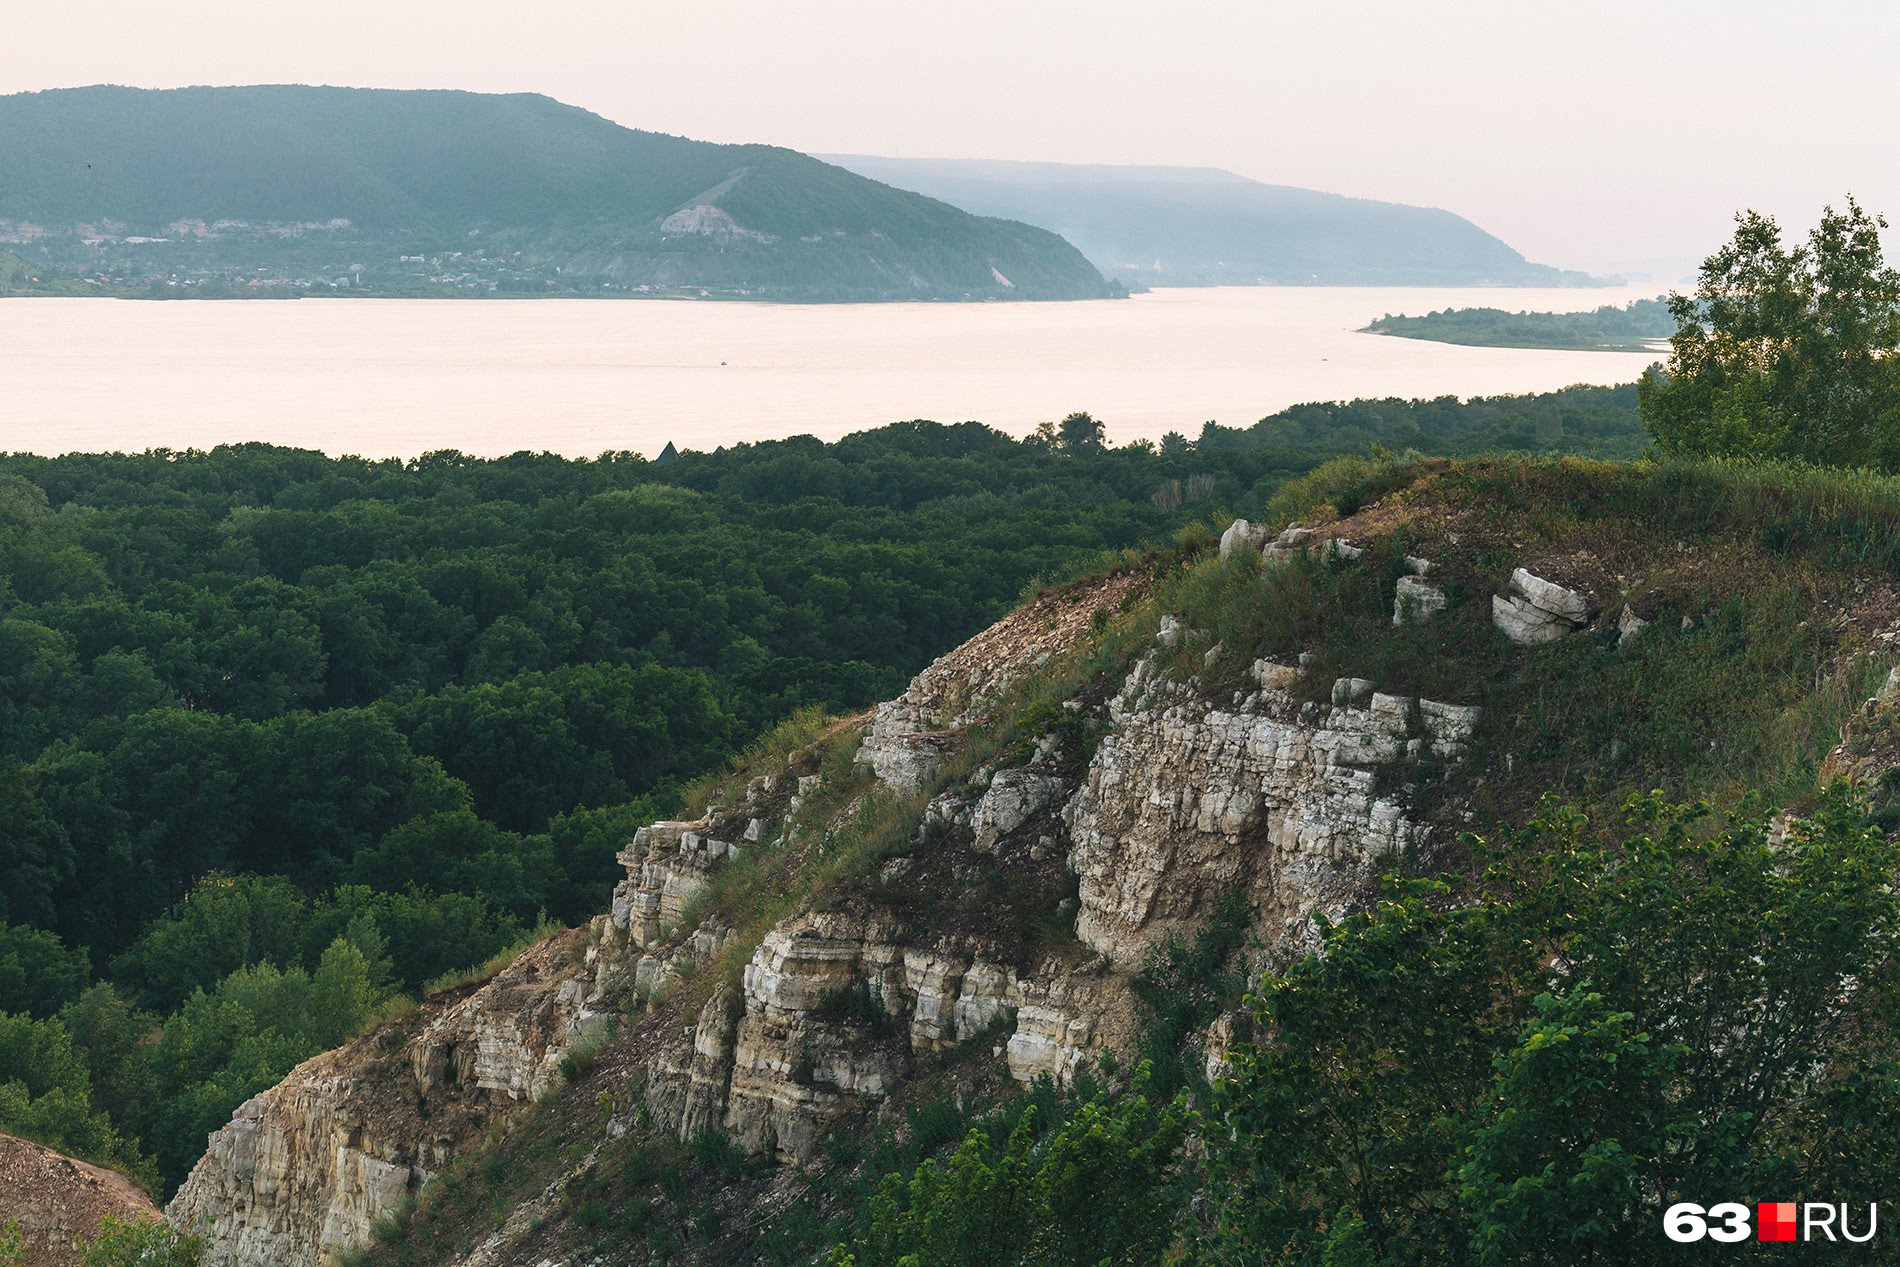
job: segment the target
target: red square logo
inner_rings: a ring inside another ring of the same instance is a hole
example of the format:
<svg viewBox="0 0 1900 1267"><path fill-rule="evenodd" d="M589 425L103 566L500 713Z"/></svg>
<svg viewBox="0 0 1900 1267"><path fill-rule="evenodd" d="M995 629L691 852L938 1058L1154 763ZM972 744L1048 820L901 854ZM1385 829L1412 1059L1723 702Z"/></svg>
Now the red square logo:
<svg viewBox="0 0 1900 1267"><path fill-rule="evenodd" d="M1758 1207L1758 1240L1764 1242L1797 1240L1796 1223L1796 1202L1759 1202Z"/></svg>

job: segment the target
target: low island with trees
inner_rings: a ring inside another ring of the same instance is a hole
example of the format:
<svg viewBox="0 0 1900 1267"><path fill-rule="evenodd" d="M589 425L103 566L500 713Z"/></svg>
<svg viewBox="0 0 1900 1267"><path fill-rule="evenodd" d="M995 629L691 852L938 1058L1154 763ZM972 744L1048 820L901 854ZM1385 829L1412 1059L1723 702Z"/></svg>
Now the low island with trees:
<svg viewBox="0 0 1900 1267"><path fill-rule="evenodd" d="M1512 312L1488 307L1447 309L1417 316L1387 314L1371 322L1360 332L1471 346L1573 350L1644 352L1654 350L1675 330L1675 323L1665 299L1639 299L1622 306L1607 305L1590 312Z"/></svg>

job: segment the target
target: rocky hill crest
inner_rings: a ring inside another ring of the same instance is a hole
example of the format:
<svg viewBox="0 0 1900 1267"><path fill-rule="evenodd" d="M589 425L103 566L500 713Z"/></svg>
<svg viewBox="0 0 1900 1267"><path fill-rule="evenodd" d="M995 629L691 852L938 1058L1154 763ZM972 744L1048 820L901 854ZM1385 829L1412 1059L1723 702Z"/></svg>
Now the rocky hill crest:
<svg viewBox="0 0 1900 1267"><path fill-rule="evenodd" d="M168 1214L212 1238L211 1264L326 1264L382 1235L412 1263L646 1261L623 1238L666 1236L677 1261L758 1261L763 1238L850 1162L851 1140L877 1125L914 1133L925 1096L979 1104L1023 1085L1117 1078L1153 1051L1156 967L1223 920L1238 922L1231 957L1246 974L1314 948L1317 919L1337 920L1373 898L1381 874L1462 866L1461 831L1521 812L1547 789L1600 808L1667 776L1674 790L1719 796L1740 781L1797 796L1819 770L1879 765L1892 691L1878 693L1900 622L1894 589L1841 557L1826 534L1764 535L1764 514L1801 521L1802 490L1719 484L1733 475L1500 463L1358 469L1309 482L1295 528L1233 523L1224 535L1043 593L920 673L903 696L855 718L786 728L708 795L698 817L646 827L620 856L628 871L602 917L537 947L490 981L426 999L416 1014L305 1064L220 1129ZM1167 1040L1183 1063L1215 1072L1237 1019L1216 1007ZM660 1192L617 1240L600 1230L620 1187L653 1172ZM699 1190L666 1174L722 1176Z"/></svg>

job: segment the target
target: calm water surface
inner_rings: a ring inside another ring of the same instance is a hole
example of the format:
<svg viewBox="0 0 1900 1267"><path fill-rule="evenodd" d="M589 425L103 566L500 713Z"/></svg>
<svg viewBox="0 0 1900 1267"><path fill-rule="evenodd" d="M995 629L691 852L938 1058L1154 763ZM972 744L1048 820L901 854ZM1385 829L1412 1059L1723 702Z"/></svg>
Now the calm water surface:
<svg viewBox="0 0 1900 1267"><path fill-rule="evenodd" d="M1369 396L1463 396L1631 381L1655 356L1639 354L1467 348L1354 333L1377 315L1461 306L1573 311L1657 293L1647 286L1616 290L1240 288L1159 291L1128 300L1067 303L803 306L643 301L419 301L152 302L36 299L0 301L0 449L44 453L198 447L251 439L369 456L409 456L446 447L489 456L530 448L583 456L622 448L654 454L669 441L691 449L803 433L829 438L898 419L981 420L1019 435L1079 408L1105 419L1115 442L1177 430L1193 436L1206 418L1242 426L1291 403Z"/></svg>

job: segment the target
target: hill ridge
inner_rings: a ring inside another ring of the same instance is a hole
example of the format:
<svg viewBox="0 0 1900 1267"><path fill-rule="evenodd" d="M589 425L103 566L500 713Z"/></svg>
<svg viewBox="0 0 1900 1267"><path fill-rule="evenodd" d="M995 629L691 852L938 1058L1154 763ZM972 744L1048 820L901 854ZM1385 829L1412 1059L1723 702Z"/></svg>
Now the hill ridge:
<svg viewBox="0 0 1900 1267"><path fill-rule="evenodd" d="M1118 294L1071 245L1045 230L978 217L923 195L897 190L783 147L702 142L628 127L544 95L272 85L151 90L106 85L0 96L1 244L39 265L152 284L257 290L259 281L296 290L424 294L679 293L786 299L895 299L1096 298ZM734 234L720 217L669 218L705 205L754 236Z"/></svg>
<svg viewBox="0 0 1900 1267"><path fill-rule="evenodd" d="M944 199L975 213L1019 219L1062 234L1109 275L1153 285L1252 284L1592 285L1588 276L1531 262L1502 240L1450 210L1258 181L1221 168L823 154L822 158L870 177Z"/></svg>

